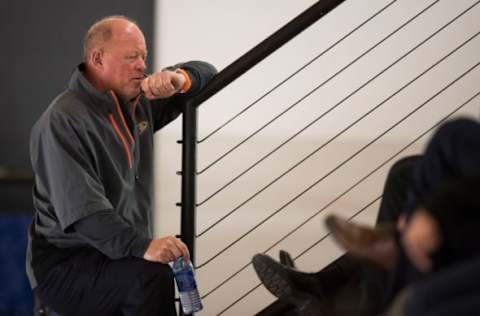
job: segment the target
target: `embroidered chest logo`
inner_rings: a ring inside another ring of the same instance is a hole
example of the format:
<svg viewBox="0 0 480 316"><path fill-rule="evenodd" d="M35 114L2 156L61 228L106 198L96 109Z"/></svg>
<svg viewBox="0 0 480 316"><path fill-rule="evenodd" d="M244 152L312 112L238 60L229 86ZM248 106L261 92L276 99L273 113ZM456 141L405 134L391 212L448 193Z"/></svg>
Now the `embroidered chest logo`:
<svg viewBox="0 0 480 316"><path fill-rule="evenodd" d="M148 127L148 125L149 125L147 121L140 121L142 122L138 123L139 134L141 135Z"/></svg>

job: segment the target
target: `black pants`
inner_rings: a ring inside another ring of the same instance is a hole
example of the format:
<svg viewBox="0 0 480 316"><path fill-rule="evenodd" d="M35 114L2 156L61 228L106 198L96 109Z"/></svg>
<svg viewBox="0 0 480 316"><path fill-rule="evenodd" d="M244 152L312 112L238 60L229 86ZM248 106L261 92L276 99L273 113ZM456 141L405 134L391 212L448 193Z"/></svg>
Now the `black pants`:
<svg viewBox="0 0 480 316"><path fill-rule="evenodd" d="M390 273L378 269L353 258L347 254L343 255L317 274L319 282L324 282L326 278L333 289L331 299L337 307L335 315L376 315L384 311L388 304L388 298L386 290L392 283ZM382 197L376 221L376 225L389 224L395 224L405 209L405 204L413 182L413 177L415 168L421 156L416 155L414 156L408 156L400 159L393 164L389 171L383 188ZM345 308L345 306L348 301L352 306ZM338 293L343 293L343 297L337 294ZM330 273L333 269L337 273Z"/></svg>
<svg viewBox="0 0 480 316"><path fill-rule="evenodd" d="M441 183L453 177L460 177L466 175L480 175L480 123L465 119L459 119L445 124L434 134L423 156L412 156L401 159L394 164L389 172L385 184L376 224L396 223L401 214L410 214L422 199L436 190ZM377 315L387 306L398 291L422 279L421 275L410 262L400 246L400 255L393 275L369 267L351 257L347 254L340 257L325 268L313 275L327 294L327 299L336 307L348 306L350 310L355 310L355 315ZM479 242L477 238L467 238L467 241ZM343 313L335 308L336 316ZM429 287L428 291L434 291L436 287ZM278 300L275 305L281 305ZM358 298L356 302L353 298ZM340 296L341 291L344 295Z"/></svg>
<svg viewBox="0 0 480 316"><path fill-rule="evenodd" d="M480 255L474 258L447 268L441 271L437 272L435 276L429 279L418 282L413 286L413 294L407 302L405 307L406 315L417 316L429 315L430 316L444 316L453 315L457 316L476 315L480 314L480 275L479 271L480 267Z"/></svg>
<svg viewBox="0 0 480 316"><path fill-rule="evenodd" d="M405 210L406 201L413 183L413 177L415 168L421 156L416 155L414 156L408 156L401 159L394 163L390 169L385 182L378 214L376 220L376 224L396 224L399 218ZM341 260L350 260L354 265L358 265L359 277L366 299L362 301L365 306L359 306L360 309L365 310L364 314L369 315L376 314L384 311L389 302L386 290L392 282L390 273L356 262L350 258Z"/></svg>
<svg viewBox="0 0 480 316"><path fill-rule="evenodd" d="M105 316L110 315L139 315L152 316L156 315L167 316L175 315L173 273L168 265L150 262L134 257L116 260L112 260L95 250L85 249L57 265L46 276L35 289L36 293L43 302L62 316L86 315L90 316L99 315Z"/></svg>
<svg viewBox="0 0 480 316"><path fill-rule="evenodd" d="M324 268L312 275L318 285L324 292L326 297L318 298L328 300L335 315L376 315L383 311L386 306L386 290L390 282L388 273L366 265L347 254L341 256ZM389 170L383 189L382 198L376 222L378 224L390 224L395 223L403 212L409 189L412 185L414 169L420 156L409 156L396 161ZM296 315L294 309L285 302L278 300L258 315Z"/></svg>

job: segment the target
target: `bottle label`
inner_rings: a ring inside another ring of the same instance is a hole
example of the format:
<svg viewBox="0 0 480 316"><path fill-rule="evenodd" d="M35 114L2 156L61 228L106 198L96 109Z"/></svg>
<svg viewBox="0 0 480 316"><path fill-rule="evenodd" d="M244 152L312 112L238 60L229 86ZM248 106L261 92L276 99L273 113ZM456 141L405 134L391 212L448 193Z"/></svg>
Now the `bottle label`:
<svg viewBox="0 0 480 316"><path fill-rule="evenodd" d="M178 289L182 292L186 292L190 291L198 289L197 288L196 284L192 270L188 269L188 271L186 268L186 270L175 273L175 277Z"/></svg>

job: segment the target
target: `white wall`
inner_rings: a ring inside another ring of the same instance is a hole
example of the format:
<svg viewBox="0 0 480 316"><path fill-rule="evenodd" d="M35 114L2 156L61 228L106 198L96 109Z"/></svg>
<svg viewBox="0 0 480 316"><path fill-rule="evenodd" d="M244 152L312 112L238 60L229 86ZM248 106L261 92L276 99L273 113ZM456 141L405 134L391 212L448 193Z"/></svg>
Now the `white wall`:
<svg viewBox="0 0 480 316"><path fill-rule="evenodd" d="M197 178L199 203L310 122L321 116L312 126L224 190L198 208L198 233L202 232L288 169L351 124L352 128L341 134L328 145L236 211L232 215L197 239L197 263L201 265L273 212L285 206L278 214L209 263L197 270L202 294L210 293L204 300L206 307L202 315L252 315L274 299L262 288L258 288L232 308L226 308L259 282L249 266L238 277L212 292L221 282L247 264L254 253L263 251L325 206L332 200L476 93L479 89L480 71L476 68L350 160L350 157L473 66L479 61L480 37L476 37L425 74L418 76L480 30L480 6L474 8L399 61L405 54L474 3L474 0L434 1L398 0L357 31L323 55L281 88L263 99L218 133L204 141L198 148L200 170L307 94L311 95ZM184 60L199 59L211 62L220 70L312 4L314 1L265 0L261 1L162 1L156 4L156 69ZM200 140L285 78L391 2L386 0L349 0L203 105L199 111L199 134ZM157 134L157 234L178 234L179 210L174 204L179 200L180 179L174 173L180 169L180 146L174 142L180 138L181 121L177 120ZM380 195L389 162L348 194L330 206L269 252L276 257L277 249L287 249L296 256L326 234L321 221L326 214L334 212L349 216ZM341 252L328 239L297 260L302 269L315 270L325 265ZM475 98L456 115L478 116L479 99ZM379 203L374 203L357 220L372 223ZM428 134L398 156L420 152ZM286 207L288 201L319 179L332 174ZM376 44L430 5L429 9L380 44ZM339 71L367 51L371 50L345 70ZM332 171L343 161L346 166L336 171ZM366 114L358 124L354 122Z"/></svg>

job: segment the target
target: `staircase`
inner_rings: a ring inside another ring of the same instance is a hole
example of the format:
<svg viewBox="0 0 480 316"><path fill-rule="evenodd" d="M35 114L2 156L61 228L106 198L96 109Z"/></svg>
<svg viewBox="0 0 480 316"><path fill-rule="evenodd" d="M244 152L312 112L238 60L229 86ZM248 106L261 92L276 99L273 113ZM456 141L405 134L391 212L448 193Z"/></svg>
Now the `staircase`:
<svg viewBox="0 0 480 316"><path fill-rule="evenodd" d="M275 299L259 284L249 260L255 253L266 252L277 258L279 249L286 249L295 257L297 266L303 270L317 271L342 253L331 241L323 225L323 219L328 214L337 213L365 223L374 223L385 176L390 165L401 157L420 152L431 133L442 120L461 115L477 117L479 112L480 52L480 1L465 0L453 1L377 0L368 1L318 1L302 15L234 62L225 67L201 96L185 107L184 124L189 129L198 120L198 127L191 131L183 130L179 120L157 135L157 228L157 234L179 233L181 218L175 203L181 201L183 212L182 235L194 246L198 280L205 308L200 315L254 315ZM195 147L185 149L198 155L185 167L178 139ZM162 44L167 50L158 60L180 55L173 42ZM211 51L219 52L229 42L207 43ZM158 19L181 8L163 6ZM289 37L320 17L318 21L294 38ZM183 172L183 188L177 170ZM190 191L185 188L187 184L193 185Z"/></svg>

